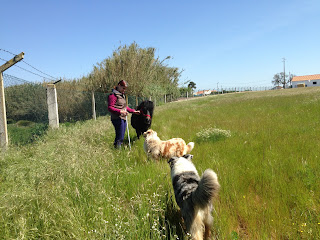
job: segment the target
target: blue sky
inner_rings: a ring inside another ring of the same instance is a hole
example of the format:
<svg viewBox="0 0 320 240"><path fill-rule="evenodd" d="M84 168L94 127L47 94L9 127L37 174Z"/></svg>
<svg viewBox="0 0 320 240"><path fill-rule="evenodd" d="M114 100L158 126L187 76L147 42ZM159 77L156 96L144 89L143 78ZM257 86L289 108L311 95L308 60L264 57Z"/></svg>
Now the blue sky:
<svg viewBox="0 0 320 240"><path fill-rule="evenodd" d="M155 47L157 56L163 59L168 56L173 57L166 63L183 70L180 85L189 80L195 82L198 90L219 88L223 87L270 86L274 75L283 71L283 58L285 58L286 71L298 75L320 74L320 0L272 0L264 1L252 0L238 1L234 0L218 1L193 1L189 0L135 1L124 0L120 1L99 0L85 1L58 0L52 1L28 0L30 1L2 1L0 19L1 24L0 43L0 65L12 58L13 54L25 53L24 61L44 73L57 78L77 79L90 73L96 64L111 56L113 51L122 45L135 42L141 47ZM29 81L42 81L42 78L16 67L12 67L3 72ZM38 74L44 75L23 62L18 62L18 66Z"/></svg>

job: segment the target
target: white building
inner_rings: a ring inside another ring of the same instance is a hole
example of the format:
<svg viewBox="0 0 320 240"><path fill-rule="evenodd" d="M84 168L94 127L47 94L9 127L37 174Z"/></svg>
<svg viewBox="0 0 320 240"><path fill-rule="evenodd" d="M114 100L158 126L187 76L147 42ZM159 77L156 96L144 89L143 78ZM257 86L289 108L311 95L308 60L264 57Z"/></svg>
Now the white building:
<svg viewBox="0 0 320 240"><path fill-rule="evenodd" d="M292 78L292 88L303 87L311 87L320 86L320 74L316 74L314 75L296 76Z"/></svg>
<svg viewBox="0 0 320 240"><path fill-rule="evenodd" d="M215 91L213 90L201 90L203 91L199 91L194 94L194 95L199 96L204 96L209 95L213 92Z"/></svg>

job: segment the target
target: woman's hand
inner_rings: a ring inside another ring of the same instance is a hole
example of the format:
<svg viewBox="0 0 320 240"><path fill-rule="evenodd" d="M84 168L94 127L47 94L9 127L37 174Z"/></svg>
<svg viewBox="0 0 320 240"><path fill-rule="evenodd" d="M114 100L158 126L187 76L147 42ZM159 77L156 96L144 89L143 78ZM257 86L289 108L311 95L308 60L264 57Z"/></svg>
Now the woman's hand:
<svg viewBox="0 0 320 240"><path fill-rule="evenodd" d="M128 114L129 113L125 110L120 110L120 115L123 116L127 116Z"/></svg>
<svg viewBox="0 0 320 240"><path fill-rule="evenodd" d="M140 115L141 114L140 110L135 110L133 113L133 114Z"/></svg>

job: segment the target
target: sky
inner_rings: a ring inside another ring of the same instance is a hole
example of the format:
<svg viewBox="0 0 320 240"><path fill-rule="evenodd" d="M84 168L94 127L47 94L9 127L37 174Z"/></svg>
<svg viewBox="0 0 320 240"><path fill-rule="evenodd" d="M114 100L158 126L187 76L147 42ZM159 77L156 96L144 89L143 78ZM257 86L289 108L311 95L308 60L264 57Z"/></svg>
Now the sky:
<svg viewBox="0 0 320 240"><path fill-rule="evenodd" d="M3 73L34 82L42 82L45 77L53 80L64 79L78 79L89 74L95 65L112 56L113 52L120 46L136 43L142 48L152 47L156 49L155 57L163 59L170 55L170 59L165 61L169 66L179 68L182 72L178 86L186 86L188 81L195 82L197 90L240 87L263 87L272 86L273 75L284 71L298 76L305 75L320 74L320 0L314 0L227 0L223 1L209 0L202 1L182 0L141 1L123 0L116 1L102 0L63 0L47 1L33 0L21 1L1 1L0 25L0 66L17 54L24 52L24 59Z"/></svg>

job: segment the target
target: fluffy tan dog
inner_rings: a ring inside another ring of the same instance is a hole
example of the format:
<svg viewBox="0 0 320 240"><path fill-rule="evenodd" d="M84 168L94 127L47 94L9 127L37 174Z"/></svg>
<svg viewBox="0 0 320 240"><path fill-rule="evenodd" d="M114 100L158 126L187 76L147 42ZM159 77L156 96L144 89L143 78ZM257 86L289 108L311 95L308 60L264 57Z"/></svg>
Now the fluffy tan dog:
<svg viewBox="0 0 320 240"><path fill-rule="evenodd" d="M156 132L151 129L150 129L142 134L145 138L144 146L144 150L147 154L147 155L153 157L151 158L157 159L162 158L169 159L173 157L180 157L191 152L191 151L194 147L194 142L189 142L187 145L185 142L182 138L175 138L165 141L160 140L160 138L158 137Z"/></svg>

